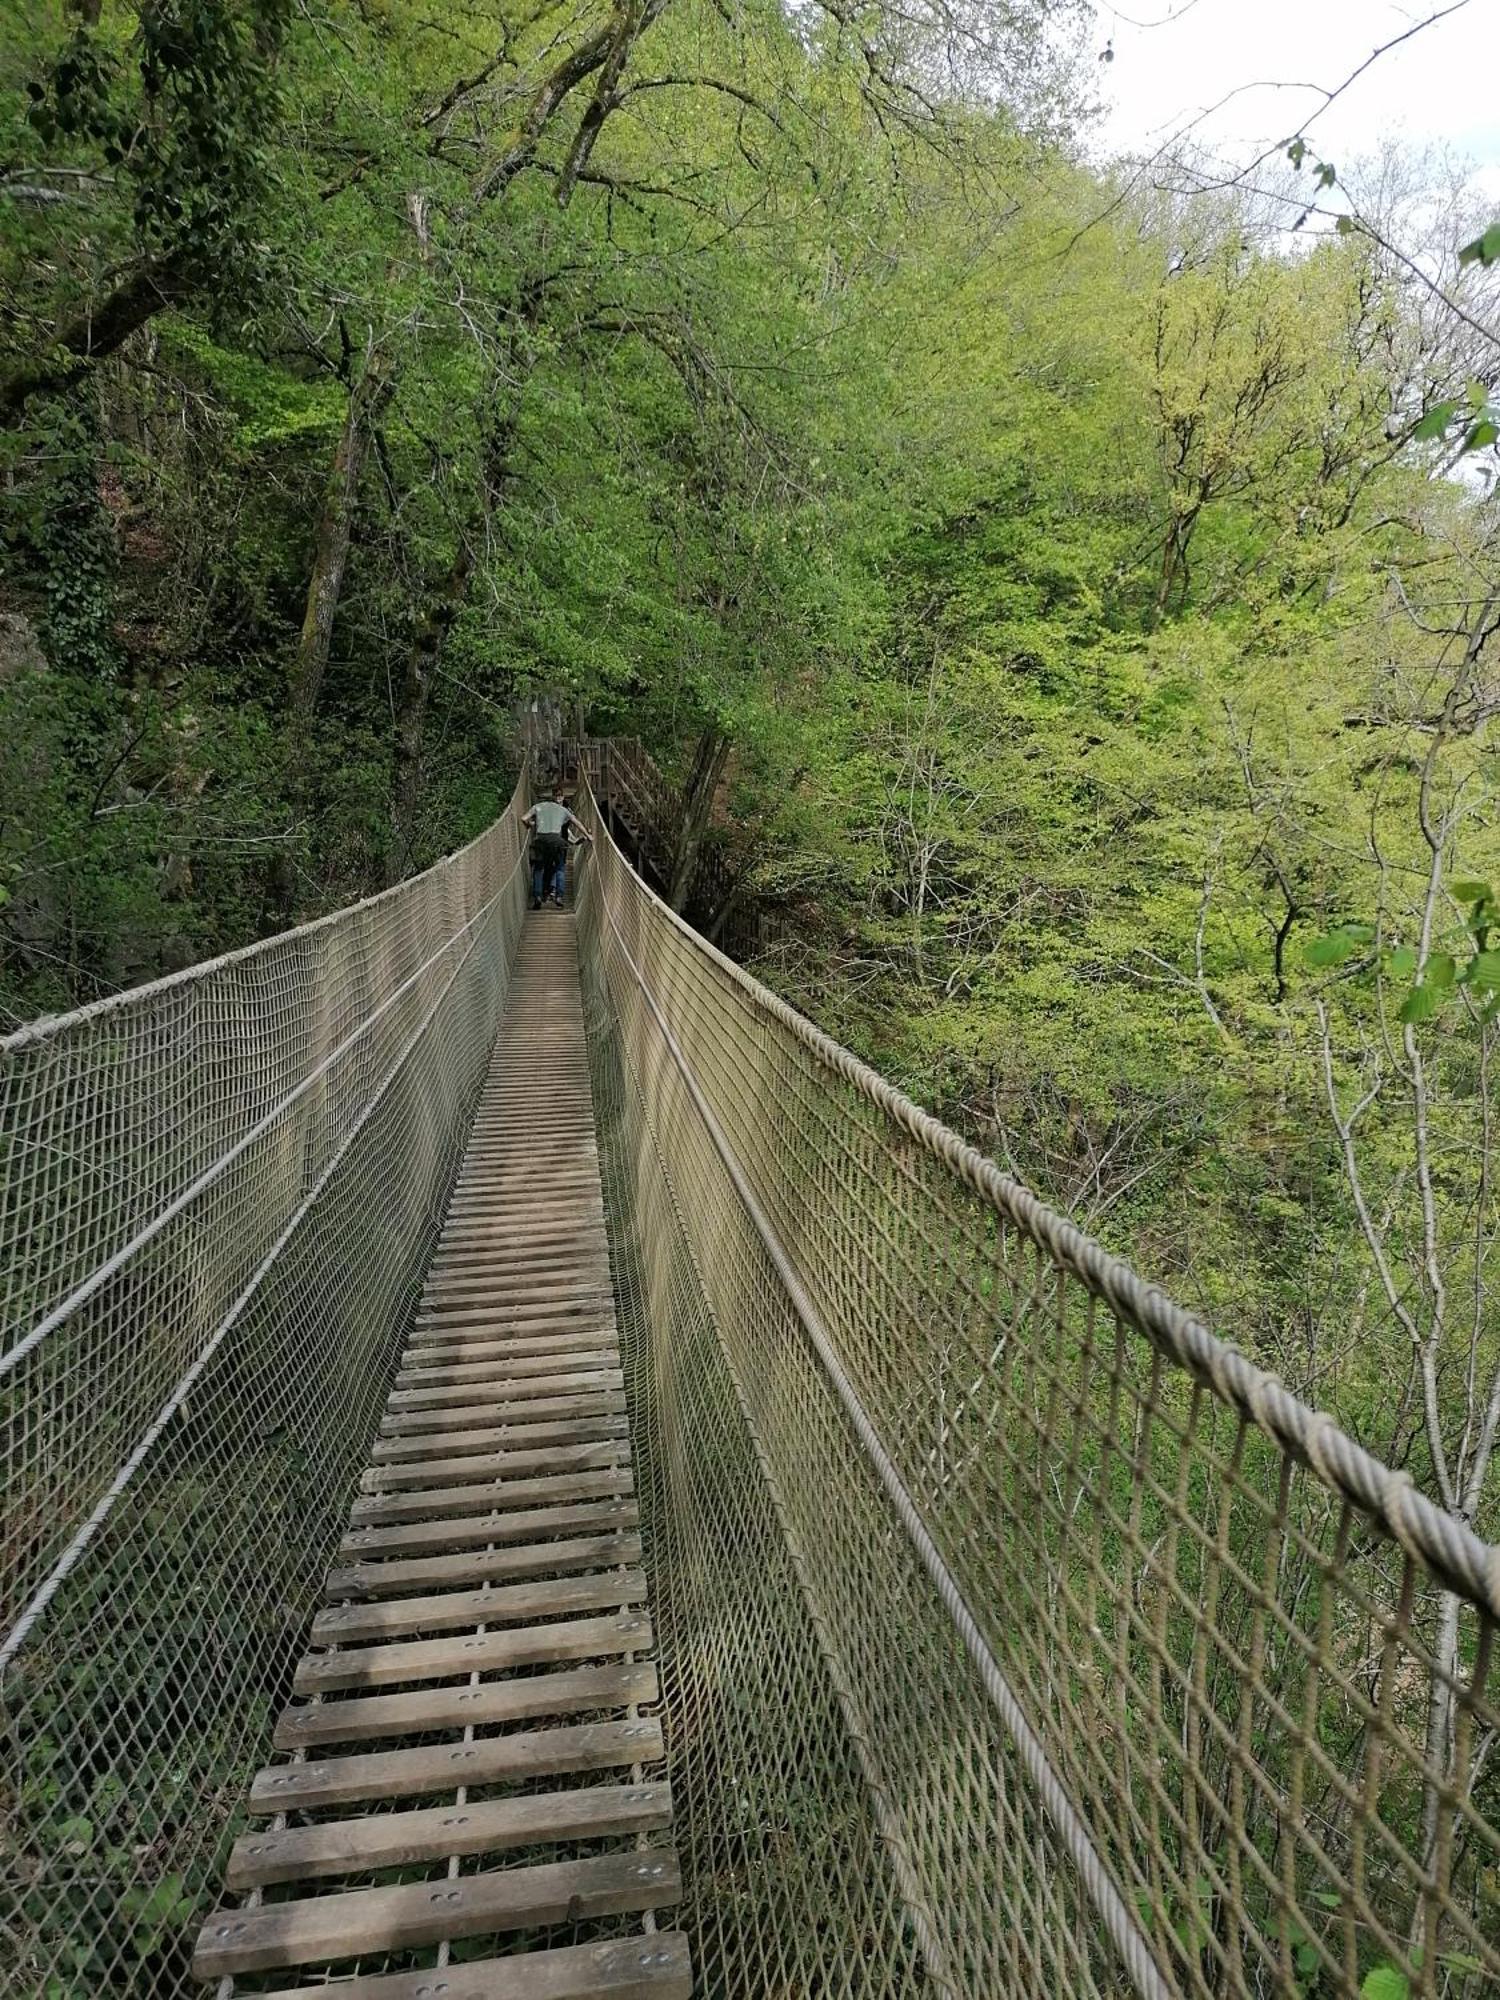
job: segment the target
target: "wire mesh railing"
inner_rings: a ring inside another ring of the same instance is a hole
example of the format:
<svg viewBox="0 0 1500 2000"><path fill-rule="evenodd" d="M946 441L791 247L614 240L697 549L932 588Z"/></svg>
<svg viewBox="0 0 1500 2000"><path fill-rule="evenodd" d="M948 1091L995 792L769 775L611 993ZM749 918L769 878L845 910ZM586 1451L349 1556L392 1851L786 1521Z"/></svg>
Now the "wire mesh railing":
<svg viewBox="0 0 1500 2000"><path fill-rule="evenodd" d="M520 799L472 846L383 895L251 949L17 1033L0 1043L0 1665L6 1752L0 1884L0 1990L38 2000L158 1999L199 1990L187 1974L192 1919L216 1890L230 1822L269 1733L386 1390L495 1034L524 905Z"/></svg>
<svg viewBox="0 0 1500 2000"><path fill-rule="evenodd" d="M723 1996L834 1994L1308 1996L1478 2000L1500 1981L1500 1720L1494 1659L1500 1555L1029 1195L697 938L659 902L602 836L583 881L584 969L633 1399L688 1911L704 1991Z"/></svg>

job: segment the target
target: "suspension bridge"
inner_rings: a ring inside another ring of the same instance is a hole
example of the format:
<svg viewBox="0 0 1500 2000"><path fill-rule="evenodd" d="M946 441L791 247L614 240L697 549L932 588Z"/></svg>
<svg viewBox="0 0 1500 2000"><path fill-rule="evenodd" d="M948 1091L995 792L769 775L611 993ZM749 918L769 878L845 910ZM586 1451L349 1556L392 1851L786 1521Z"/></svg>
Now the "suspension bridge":
<svg viewBox="0 0 1500 2000"><path fill-rule="evenodd" d="M0 1879L0 1983L29 2000L338 1993L352 2000L896 2000L896 1996L1451 1996L1500 1991L1500 1554L707 946L634 874L600 822L569 913L527 914L522 790L483 838L416 879L278 939L13 1034L0 1047L0 1385L5 1783Z"/></svg>

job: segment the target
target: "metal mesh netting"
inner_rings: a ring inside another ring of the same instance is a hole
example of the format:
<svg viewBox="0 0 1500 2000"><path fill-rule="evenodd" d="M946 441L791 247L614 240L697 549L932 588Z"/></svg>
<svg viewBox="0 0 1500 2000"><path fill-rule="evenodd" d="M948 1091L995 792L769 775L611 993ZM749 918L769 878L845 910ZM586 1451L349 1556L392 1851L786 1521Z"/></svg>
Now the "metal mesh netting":
<svg viewBox="0 0 1500 2000"><path fill-rule="evenodd" d="M673 918L601 837L583 889L584 961L633 1391L690 1924L706 1993L728 1996L881 1995L933 1989L958 1995L1439 1995L1476 2000L1500 1978L1500 1718L1493 1661L1500 1551L1483 1544L801 1020Z"/></svg>
<svg viewBox="0 0 1500 2000"><path fill-rule="evenodd" d="M230 1822L266 1742L378 1416L495 1035L524 904L518 801L473 845L387 894L249 950L12 1035L0 1047L0 1447L4 1486L0 1637L6 1742L0 1886L0 1988L52 2000L187 1994L191 1922L216 1891Z"/></svg>

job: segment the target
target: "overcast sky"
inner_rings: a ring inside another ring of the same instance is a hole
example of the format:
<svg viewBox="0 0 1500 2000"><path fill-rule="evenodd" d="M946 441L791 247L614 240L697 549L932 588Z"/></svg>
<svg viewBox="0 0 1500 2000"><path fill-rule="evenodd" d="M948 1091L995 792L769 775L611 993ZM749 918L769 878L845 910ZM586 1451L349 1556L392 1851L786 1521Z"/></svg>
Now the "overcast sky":
<svg viewBox="0 0 1500 2000"><path fill-rule="evenodd" d="M1299 83L1335 88L1379 45L1437 10L1445 0L1398 5L1389 0L1096 0L1099 43L1113 45L1114 61L1099 65L1099 88L1109 108L1101 139L1110 152L1152 151L1198 112L1238 93L1200 125L1196 137L1222 156L1242 163L1261 148L1294 134L1322 100ZM1500 201L1500 0L1471 1L1384 56L1311 126L1308 143L1335 162L1374 147L1388 133L1403 132L1416 142L1442 140L1475 163L1479 185Z"/></svg>

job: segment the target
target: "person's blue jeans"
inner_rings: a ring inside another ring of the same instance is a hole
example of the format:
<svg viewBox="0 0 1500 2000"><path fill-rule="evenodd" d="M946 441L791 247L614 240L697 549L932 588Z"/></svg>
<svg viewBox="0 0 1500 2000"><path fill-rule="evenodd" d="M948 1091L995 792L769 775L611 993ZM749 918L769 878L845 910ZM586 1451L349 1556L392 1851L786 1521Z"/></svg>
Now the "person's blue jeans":
<svg viewBox="0 0 1500 2000"><path fill-rule="evenodd" d="M531 852L533 901L540 902L550 895L561 898L565 888L567 851L565 842L548 836L541 836L534 841Z"/></svg>

